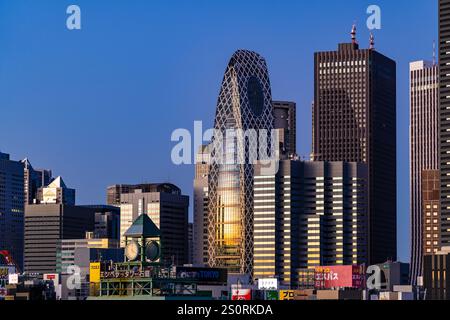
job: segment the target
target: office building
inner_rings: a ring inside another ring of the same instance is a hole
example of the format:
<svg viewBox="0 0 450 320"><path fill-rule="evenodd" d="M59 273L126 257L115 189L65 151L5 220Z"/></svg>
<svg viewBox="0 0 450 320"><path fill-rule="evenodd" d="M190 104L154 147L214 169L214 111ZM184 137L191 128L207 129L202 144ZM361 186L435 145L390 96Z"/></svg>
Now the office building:
<svg viewBox="0 0 450 320"><path fill-rule="evenodd" d="M441 214L441 232L440 237L441 247L450 246L450 0L439 0L439 116L440 138L440 156L441 186L440 190L441 196L440 210Z"/></svg>
<svg viewBox="0 0 450 320"><path fill-rule="evenodd" d="M23 165L18 161L11 160L9 154L0 153L0 250L8 250L21 269L23 265L23 242L24 204L24 172Z"/></svg>
<svg viewBox="0 0 450 320"><path fill-rule="evenodd" d="M56 259L56 272L62 274L67 273L67 268L74 265L79 266L84 275L88 274L89 264L90 261L106 261L110 260L111 256L116 256L119 258L113 260L116 262L122 262L124 258L123 252L123 248L120 248L120 244L119 240L113 239L102 239L94 238L93 233L87 232L85 238L79 239L63 239L58 241Z"/></svg>
<svg viewBox="0 0 450 320"><path fill-rule="evenodd" d="M95 220L94 237L98 239L104 238L105 239L120 239L120 207L115 206L101 205L90 205L82 207L92 208L95 212Z"/></svg>
<svg viewBox="0 0 450 320"><path fill-rule="evenodd" d="M208 212L208 179L210 155L207 144L200 147L196 155L194 186L194 213L193 236L193 264L197 266L205 266L208 261L208 218L207 220Z"/></svg>
<svg viewBox="0 0 450 320"><path fill-rule="evenodd" d="M410 269L410 265L407 263L388 261L378 265L381 271L381 283L382 285L381 290L394 291L394 286L407 286L410 282L410 275L409 277Z"/></svg>
<svg viewBox="0 0 450 320"><path fill-rule="evenodd" d="M188 224L188 257L187 264L193 264L193 223L191 222L189 223Z"/></svg>
<svg viewBox="0 0 450 320"><path fill-rule="evenodd" d="M296 155L296 106L295 102L277 101L273 101L274 123L274 128L280 130L279 133L281 147L280 148L280 153L288 157Z"/></svg>
<svg viewBox="0 0 450 320"><path fill-rule="evenodd" d="M440 194L439 190L440 186L440 174L439 170L422 170L422 180L421 184L422 188L422 244L422 255L429 255L435 253L440 250L441 226L440 203ZM418 275L422 277L422 273Z"/></svg>
<svg viewBox="0 0 450 320"><path fill-rule="evenodd" d="M67 300L84 299L89 296L90 272L90 266L91 262L116 263L124 261L124 249L119 247L119 241L117 240L92 238L95 234L88 232L85 239L65 239L58 242L57 253L56 272L61 276L61 293L62 299ZM73 272L69 267L74 267L79 268L80 276L80 285L78 289L69 288L67 284L71 284L70 278Z"/></svg>
<svg viewBox="0 0 450 320"><path fill-rule="evenodd" d="M60 240L65 239L83 239L86 232L94 232L94 224L95 210L90 208L60 204L37 204L26 206L25 215L25 230L24 271L29 274L34 273L40 274L49 273L55 273L57 265L57 248Z"/></svg>
<svg viewBox="0 0 450 320"><path fill-rule="evenodd" d="M253 162L249 161L249 155L251 151L257 149L259 153L256 160L260 159L262 150L271 155L270 148L258 147L252 142L236 146L235 139L226 134L227 130L240 131L245 132L249 130L261 134L262 129L271 132L274 122L273 109L270 84L266 61L257 53L245 50L238 50L232 56L226 69L218 99L214 125L215 133L212 140L211 158L219 160L212 161L209 172L208 181L208 267L226 268L230 273L251 274L253 270Z"/></svg>
<svg viewBox="0 0 450 320"><path fill-rule="evenodd" d="M43 169L34 169L29 160L27 158L21 161L24 167L24 183L25 201L25 205L32 204L36 203L37 199L38 191L41 188L46 186L50 184L52 179L52 171Z"/></svg>
<svg viewBox="0 0 450 320"><path fill-rule="evenodd" d="M425 297L428 300L450 300L450 277L448 277L448 268L450 265L450 247L443 247L441 250L433 254L424 256L424 264L423 285L426 290Z"/></svg>
<svg viewBox="0 0 450 320"><path fill-rule="evenodd" d="M75 189L68 188L60 175L52 181L49 185L39 188L37 192L37 204L62 204L70 206L75 206Z"/></svg>
<svg viewBox="0 0 450 320"><path fill-rule="evenodd" d="M368 243L369 247L368 260L370 264L381 263L389 259L396 260L397 253L396 216L396 112L396 63L374 49L373 40L370 49L360 49L356 39L356 27L352 31L352 43L339 44L337 51L319 52L315 54L315 90L313 124L314 141L313 159L319 161L340 161L366 163L368 167L369 199L368 219L369 225Z"/></svg>
<svg viewBox="0 0 450 320"><path fill-rule="evenodd" d="M422 276L423 266L424 242L423 235L424 230L430 226L424 226L425 221L430 220L430 218L424 219L424 209L432 204L424 204L424 195L426 195L428 200L432 201L433 194L433 190L423 190L422 180L430 181L427 178L422 175L430 170L438 170L439 166L439 155L438 151L439 137L439 132L438 128L439 122L438 91L438 66L434 63L423 61L410 62L410 183L411 237L411 283L415 284L418 276ZM437 196L439 196L439 186L437 186ZM425 243L432 241L429 238ZM429 250L428 245L426 250Z"/></svg>
<svg viewBox="0 0 450 320"><path fill-rule="evenodd" d="M368 172L366 164L358 163L282 160L278 172L271 177L261 173L260 166L255 166L254 199L254 279L278 277L282 285L300 286L304 271L319 266L344 265L355 265L367 263L367 251Z"/></svg>
<svg viewBox="0 0 450 320"><path fill-rule="evenodd" d="M161 230L161 239L162 263L169 264L182 265L188 263L188 217L189 197L181 194L181 190L177 186L167 183L155 183L153 184L131 185L115 185L108 188L108 197L109 201L116 205L118 196L120 194L120 224L121 246L125 246L125 233L132 224L140 215L147 214L155 224Z"/></svg>

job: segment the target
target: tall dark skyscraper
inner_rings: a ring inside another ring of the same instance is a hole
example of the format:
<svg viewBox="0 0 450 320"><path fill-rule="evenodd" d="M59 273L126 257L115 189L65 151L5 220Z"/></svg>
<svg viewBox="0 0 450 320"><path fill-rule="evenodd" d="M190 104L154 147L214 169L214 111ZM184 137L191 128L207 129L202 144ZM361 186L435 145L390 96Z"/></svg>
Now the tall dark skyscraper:
<svg viewBox="0 0 450 320"><path fill-rule="evenodd" d="M314 148L313 159L320 161L338 161L366 163L368 167L369 199L368 222L368 256L370 264L381 263L389 259L397 259L396 240L396 83L396 63L373 49L373 40L370 49L360 49L356 39L356 28L352 32L352 43L339 44L337 51L321 52L315 54L315 93L313 117Z"/></svg>
<svg viewBox="0 0 450 320"><path fill-rule="evenodd" d="M213 148L210 155L215 158L225 155L228 161L221 163L211 163L208 179L208 265L212 267L219 267L226 268L232 273L239 273L252 274L253 270L253 178L254 174L253 163L249 163L247 156L249 149L256 146L247 144L236 147L226 136L223 140L226 147L221 149L215 144L223 138L215 135L212 140ZM255 52L244 50L238 50L231 58L225 72L217 104L214 128L224 136L226 130L268 130L272 130L274 122L273 109L269 76L265 59ZM243 158L242 151L245 152L246 161L239 161Z"/></svg>
<svg viewBox="0 0 450 320"><path fill-rule="evenodd" d="M450 154L450 0L440 0L439 3L439 89L440 147L440 159L441 181L441 246L450 246Z"/></svg>
<svg viewBox="0 0 450 320"><path fill-rule="evenodd" d="M24 170L21 162L10 160L9 154L0 153L0 250L8 250L17 264L22 268L23 262L24 208Z"/></svg>

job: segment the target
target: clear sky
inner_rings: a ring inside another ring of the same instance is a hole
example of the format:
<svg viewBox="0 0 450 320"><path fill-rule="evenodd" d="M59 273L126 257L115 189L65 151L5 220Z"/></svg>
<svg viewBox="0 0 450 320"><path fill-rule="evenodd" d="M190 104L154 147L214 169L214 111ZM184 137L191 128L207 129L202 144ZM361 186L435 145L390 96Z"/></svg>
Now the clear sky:
<svg viewBox="0 0 450 320"><path fill-rule="evenodd" d="M203 120L205 128L212 125L219 88L228 60L234 51L241 48L255 50L265 57L268 63L274 99L291 100L297 103L297 144L300 155L309 156L311 145L311 102L313 98L313 52L324 50L335 50L337 43L349 41L351 26L356 20L360 45L367 48L369 41L366 9L371 4L380 5L382 12L382 29L374 31L377 50L397 61L398 85L398 236L399 258L406 262L409 258L409 134L408 65L410 61L432 58L432 41L437 38L437 0L341 0L294 1L234 0L194 0L190 1L160 0L0 0L0 150L17 159L28 157L35 167L52 169L55 175L62 175L69 186L77 189L77 199L80 204L105 203L106 186L113 184L168 181L179 185L185 194L192 195L193 166L174 166L171 162L171 132L178 127L192 130L194 120ZM66 27L66 9L71 4L79 5L82 13L82 30L69 31Z"/></svg>

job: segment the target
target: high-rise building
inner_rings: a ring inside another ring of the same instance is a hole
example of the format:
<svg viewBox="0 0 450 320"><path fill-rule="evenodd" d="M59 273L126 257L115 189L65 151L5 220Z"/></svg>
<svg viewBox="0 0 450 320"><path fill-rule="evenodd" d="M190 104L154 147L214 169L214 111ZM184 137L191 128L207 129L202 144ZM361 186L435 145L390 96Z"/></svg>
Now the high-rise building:
<svg viewBox="0 0 450 320"><path fill-rule="evenodd" d="M68 188L62 178L59 176L53 180L50 184L42 187L38 189L37 196L37 204L63 204L71 206L75 206L75 189Z"/></svg>
<svg viewBox="0 0 450 320"><path fill-rule="evenodd" d="M23 237L24 231L23 227L24 219L24 172L23 165L18 161L10 160L10 154L0 153L0 250L8 250L21 269L23 265Z"/></svg>
<svg viewBox="0 0 450 320"><path fill-rule="evenodd" d="M430 255L439 251L440 247L441 219L439 206L440 208L440 174L439 170L422 170L422 179L421 183L422 193L422 226L421 230L422 236L422 255ZM417 276L422 276L423 270L423 261L422 263L422 272Z"/></svg>
<svg viewBox="0 0 450 320"><path fill-rule="evenodd" d="M201 146L196 155L194 186L194 212L193 235L193 264L197 266L205 266L208 261L208 213L208 178L210 159L210 153L207 145Z"/></svg>
<svg viewBox="0 0 450 320"><path fill-rule="evenodd" d="M194 223L190 222L188 224L188 257L187 264L193 264L193 224Z"/></svg>
<svg viewBox="0 0 450 320"><path fill-rule="evenodd" d="M441 196L440 213L441 211L441 246L450 246L450 0L440 0L439 3L439 117L440 139L440 158L441 186L440 190Z"/></svg>
<svg viewBox="0 0 450 320"><path fill-rule="evenodd" d="M22 162L24 169L24 183L25 201L25 205L36 203L39 188L44 187L50 184L52 179L52 171L43 169L34 169L29 161L26 157Z"/></svg>
<svg viewBox="0 0 450 320"><path fill-rule="evenodd" d="M162 263L169 264L182 265L188 263L188 219L189 197L181 194L181 190L177 186L167 183L132 185L115 185L108 188L108 197L116 206L118 195L120 195L120 224L121 246L125 246L125 238L124 234L138 217L143 214L147 214L153 222L161 231L161 241Z"/></svg>
<svg viewBox="0 0 450 320"><path fill-rule="evenodd" d="M278 172L272 176L261 174L260 166L255 166L254 198L254 279L278 277L281 284L293 287L301 285L301 271L319 266L334 265L354 265L367 263L367 240L368 178L367 165L360 163L299 161L295 160L284 160L280 162Z"/></svg>
<svg viewBox="0 0 450 320"><path fill-rule="evenodd" d="M424 191L422 185L424 170L437 170L439 167L439 152L438 154L439 136L438 77L438 66L434 63L423 61L410 62L410 175L410 199L411 221L411 270L410 274L411 282L415 284L418 276L422 276L423 268L423 250L424 242L423 238L424 224L424 210L426 207L423 202ZM431 200L433 195L426 192L427 198ZM425 243L434 241L427 239ZM439 196L439 188L437 188L437 195Z"/></svg>
<svg viewBox="0 0 450 320"><path fill-rule="evenodd" d="M49 273L55 273L57 266L57 248L60 240L65 239L84 239L86 232L94 232L94 224L95 210L90 208L60 204L38 204L26 206L25 215L25 230L24 271L29 274L34 273L40 274Z"/></svg>
<svg viewBox="0 0 450 320"><path fill-rule="evenodd" d="M315 89L313 125L314 141L313 159L320 161L334 161L359 162L368 164L369 202L368 218L369 224L368 243L369 247L368 258L370 264L381 263L390 259L395 260L397 255L396 214L396 86L396 62L373 49L373 40L370 49L360 49L356 39L356 28L352 32L352 43L339 44L337 51L321 52L315 53Z"/></svg>
<svg viewBox="0 0 450 320"><path fill-rule="evenodd" d="M280 130L279 137L281 146L280 149L280 153L287 156L287 157L291 156L296 155L296 106L295 102L277 101L273 101L274 123L274 128Z"/></svg>
<svg viewBox="0 0 450 320"><path fill-rule="evenodd" d="M265 59L255 52L244 50L238 50L232 56L226 69L218 99L214 126L215 132L212 141L212 148L211 155L212 159L226 158L226 161L212 161L209 172L208 181L208 266L226 268L230 273L251 274L253 269L253 164L249 160L249 151L256 149L261 152L261 146L246 144L236 146L235 139L227 135L225 131L250 130L260 134L262 130L273 130L274 121L270 82Z"/></svg>
<svg viewBox="0 0 450 320"><path fill-rule="evenodd" d="M426 300L450 300L450 284L450 278L448 276L450 269L450 247L442 247L441 250L433 254L424 256L424 262L423 283L426 290Z"/></svg>
<svg viewBox="0 0 450 320"><path fill-rule="evenodd" d="M95 212L95 220L94 237L98 239L104 238L107 239L120 239L120 207L115 206L101 205L90 205L82 207L92 208Z"/></svg>

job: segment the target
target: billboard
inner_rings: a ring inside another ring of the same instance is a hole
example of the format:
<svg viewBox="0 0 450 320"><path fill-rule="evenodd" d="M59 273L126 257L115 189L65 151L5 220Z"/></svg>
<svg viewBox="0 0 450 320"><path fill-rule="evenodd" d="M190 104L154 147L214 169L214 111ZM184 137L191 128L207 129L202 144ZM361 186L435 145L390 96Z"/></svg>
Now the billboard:
<svg viewBox="0 0 450 320"><path fill-rule="evenodd" d="M182 279L186 279L194 281L200 284L215 284L217 283L222 284L226 284L227 280L228 274L226 269L214 268L187 267L176 267L176 274L177 278Z"/></svg>
<svg viewBox="0 0 450 320"><path fill-rule="evenodd" d="M258 289L261 290L277 290L278 288L278 279L274 278L261 278L263 279L258 279Z"/></svg>
<svg viewBox="0 0 450 320"><path fill-rule="evenodd" d="M295 296L295 294L294 290L280 290L279 295L279 300L294 300Z"/></svg>
<svg viewBox="0 0 450 320"><path fill-rule="evenodd" d="M15 273L13 274L9 274L8 277L8 282L10 285L13 284L18 284L19 282L19 275Z"/></svg>
<svg viewBox="0 0 450 320"><path fill-rule="evenodd" d="M53 281L53 282L55 286L56 287L59 283L59 274L44 274L43 276L43 280L48 281Z"/></svg>
<svg viewBox="0 0 450 320"><path fill-rule="evenodd" d="M251 289L233 289L232 292L232 300L247 300L247 301L251 300Z"/></svg>
<svg viewBox="0 0 450 320"><path fill-rule="evenodd" d="M364 271L362 266L348 265L346 266L320 266L315 268L315 273L314 277L315 281L315 288L318 289L343 288L363 288Z"/></svg>
<svg viewBox="0 0 450 320"><path fill-rule="evenodd" d="M90 263L90 270L89 275L90 279L90 283L100 283L101 273L101 269L100 262L96 262L94 263Z"/></svg>
<svg viewBox="0 0 450 320"><path fill-rule="evenodd" d="M279 295L278 291L274 290L269 290L265 291L265 300L274 301L272 300L277 300L279 299Z"/></svg>
<svg viewBox="0 0 450 320"><path fill-rule="evenodd" d="M8 279L8 275L16 272L16 270L14 266L2 266L4 265L0 266L0 280L6 280Z"/></svg>

